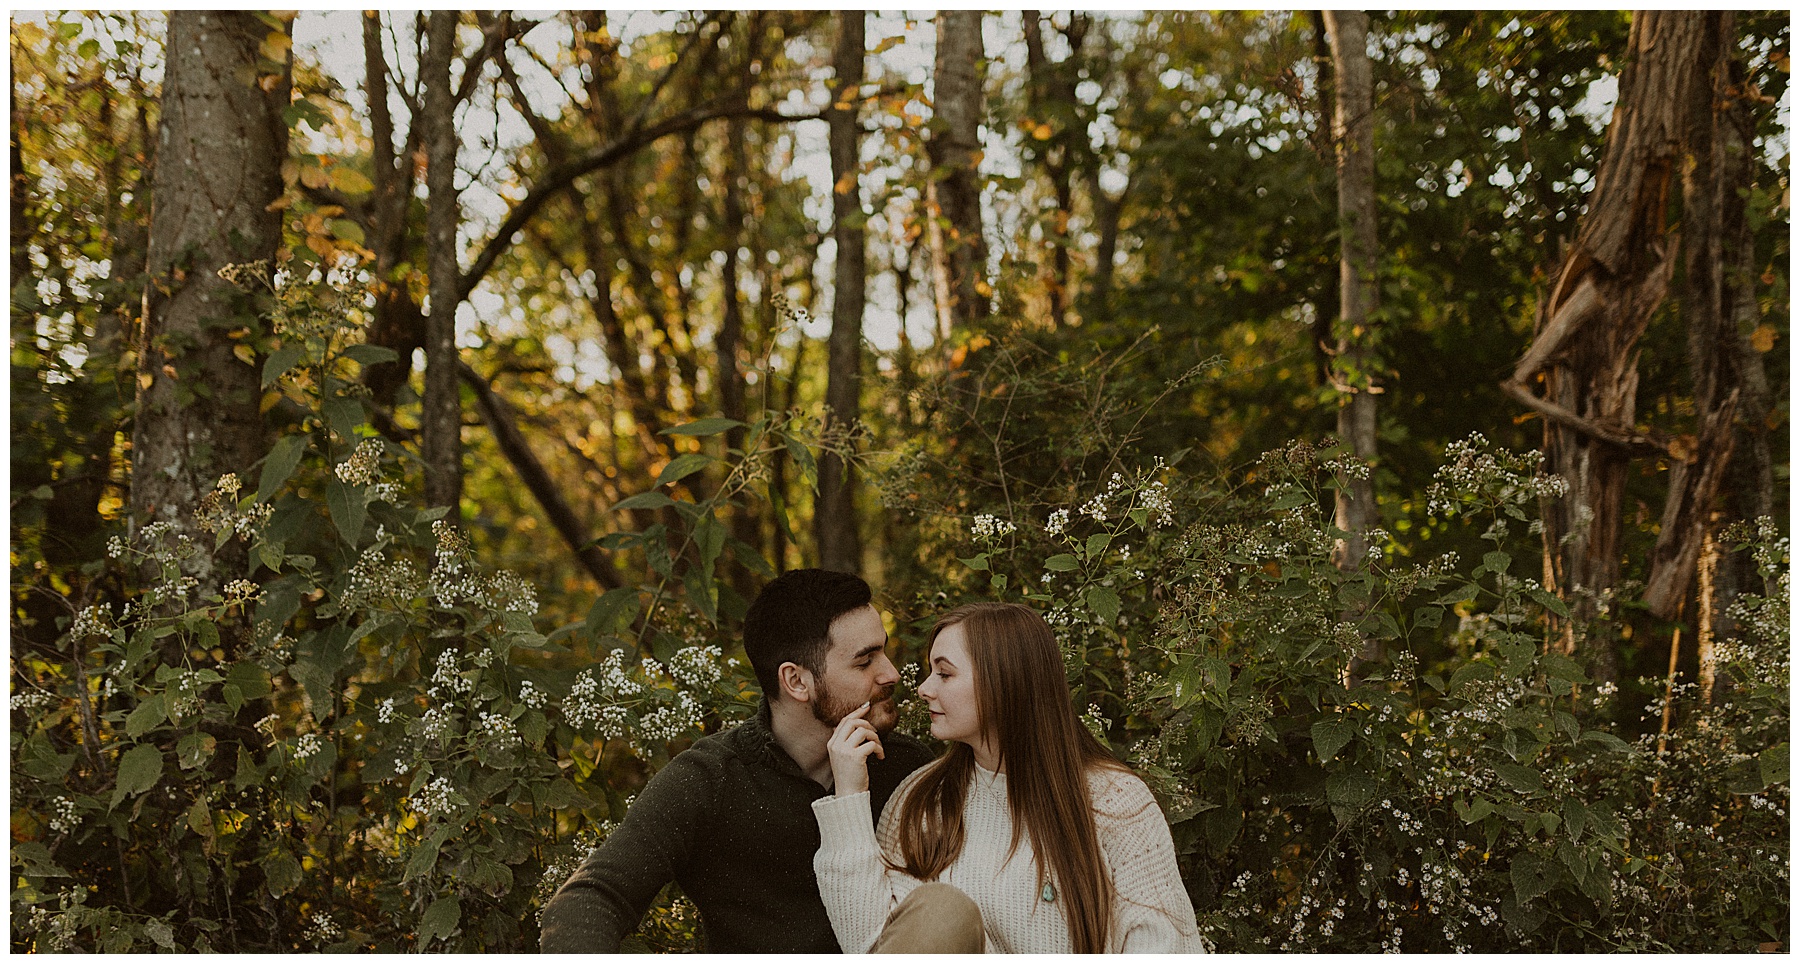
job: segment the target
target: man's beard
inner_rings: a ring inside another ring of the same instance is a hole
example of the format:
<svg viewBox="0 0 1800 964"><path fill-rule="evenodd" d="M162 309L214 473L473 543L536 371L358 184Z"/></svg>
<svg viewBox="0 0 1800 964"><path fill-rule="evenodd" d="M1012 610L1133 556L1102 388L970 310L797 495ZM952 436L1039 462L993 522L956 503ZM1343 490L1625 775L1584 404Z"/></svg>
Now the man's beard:
<svg viewBox="0 0 1800 964"><path fill-rule="evenodd" d="M810 704L814 718L826 726L835 728L845 716L859 708L863 701L840 700L829 688L822 688L819 697ZM873 725L878 733L889 733L897 724L897 711L893 702L894 686L883 687L876 695L864 697L871 702L870 710L864 718Z"/></svg>

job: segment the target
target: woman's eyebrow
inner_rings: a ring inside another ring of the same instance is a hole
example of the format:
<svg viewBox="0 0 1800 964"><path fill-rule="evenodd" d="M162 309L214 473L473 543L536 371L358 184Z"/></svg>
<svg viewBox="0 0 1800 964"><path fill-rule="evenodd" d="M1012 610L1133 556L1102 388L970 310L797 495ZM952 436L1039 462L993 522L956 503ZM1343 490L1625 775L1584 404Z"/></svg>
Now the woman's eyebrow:
<svg viewBox="0 0 1800 964"><path fill-rule="evenodd" d="M942 663L951 667L951 668L955 668L955 663L944 656L937 656L932 659L932 665Z"/></svg>

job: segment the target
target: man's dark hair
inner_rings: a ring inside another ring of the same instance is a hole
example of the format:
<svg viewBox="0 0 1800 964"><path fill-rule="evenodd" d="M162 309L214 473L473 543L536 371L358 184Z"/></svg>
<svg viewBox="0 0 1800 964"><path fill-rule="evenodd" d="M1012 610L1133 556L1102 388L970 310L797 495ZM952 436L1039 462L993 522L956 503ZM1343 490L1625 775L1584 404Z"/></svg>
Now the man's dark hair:
<svg viewBox="0 0 1800 964"><path fill-rule="evenodd" d="M829 642L829 627L838 617L871 604L873 594L868 584L857 575L822 569L799 569L785 572L766 585L751 604L744 620L744 645L765 697L773 703L780 695L777 670L783 663L792 662L808 669L816 677L823 675Z"/></svg>

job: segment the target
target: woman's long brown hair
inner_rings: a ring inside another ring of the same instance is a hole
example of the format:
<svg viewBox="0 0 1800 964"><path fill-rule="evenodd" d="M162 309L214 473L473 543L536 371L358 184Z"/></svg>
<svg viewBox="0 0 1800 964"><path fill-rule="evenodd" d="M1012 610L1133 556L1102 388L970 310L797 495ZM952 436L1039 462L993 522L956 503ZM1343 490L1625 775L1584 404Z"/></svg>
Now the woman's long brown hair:
<svg viewBox="0 0 1800 964"><path fill-rule="evenodd" d="M993 738L1006 777L1015 851L1022 834L1027 834L1036 857L1039 888L1052 879L1077 953L1104 953L1112 925L1113 884L1100 848L1086 774L1095 768L1125 769L1080 722L1072 706L1063 661L1051 629L1035 611L1017 604L975 603L949 611L933 626L927 647L949 626L962 624L972 666L979 727ZM972 748L957 742L944 757L926 770L903 803L898 820L900 854L905 864L898 868L919 880L934 880L959 856L965 843L964 804L975 766Z"/></svg>

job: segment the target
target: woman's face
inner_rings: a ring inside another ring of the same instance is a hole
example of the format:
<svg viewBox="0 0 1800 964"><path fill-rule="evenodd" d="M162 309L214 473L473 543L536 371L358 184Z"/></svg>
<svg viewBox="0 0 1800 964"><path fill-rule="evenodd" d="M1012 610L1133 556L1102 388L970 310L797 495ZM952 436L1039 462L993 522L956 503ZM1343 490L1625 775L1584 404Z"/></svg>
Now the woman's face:
<svg viewBox="0 0 1800 964"><path fill-rule="evenodd" d="M918 689L919 695L927 701L931 716L930 733L936 739L966 743L979 749L982 741L972 667L963 624L958 623L943 629L933 642L928 676Z"/></svg>

